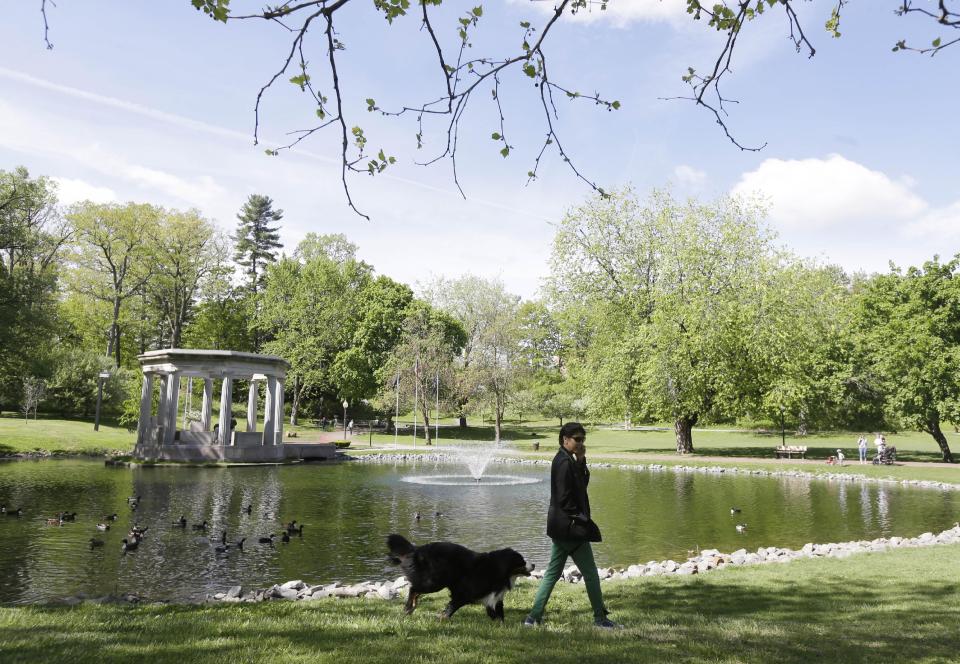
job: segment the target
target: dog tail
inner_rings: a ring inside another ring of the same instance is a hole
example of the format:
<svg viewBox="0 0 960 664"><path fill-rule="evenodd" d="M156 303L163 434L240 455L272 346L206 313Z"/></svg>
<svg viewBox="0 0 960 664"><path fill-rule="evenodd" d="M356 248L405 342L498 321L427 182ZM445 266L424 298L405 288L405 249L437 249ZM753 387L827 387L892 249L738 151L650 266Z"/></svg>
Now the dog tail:
<svg viewBox="0 0 960 664"><path fill-rule="evenodd" d="M398 534L390 534L387 539L387 546L390 552L390 559L395 564L399 564L402 558L408 556L413 553L415 546L404 537Z"/></svg>

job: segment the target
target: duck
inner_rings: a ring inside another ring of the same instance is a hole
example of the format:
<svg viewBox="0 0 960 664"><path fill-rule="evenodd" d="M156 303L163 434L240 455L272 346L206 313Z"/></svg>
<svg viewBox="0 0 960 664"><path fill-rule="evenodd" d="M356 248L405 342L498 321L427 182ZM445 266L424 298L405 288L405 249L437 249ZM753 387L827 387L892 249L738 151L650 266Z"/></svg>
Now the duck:
<svg viewBox="0 0 960 664"><path fill-rule="evenodd" d="M736 524L735 528L738 533L741 533L746 532L747 528L747 524L743 523L739 523L741 524Z"/></svg>
<svg viewBox="0 0 960 664"><path fill-rule="evenodd" d="M138 494L138 495L130 497L127 498L127 502L131 504L139 502L141 499L141 495Z"/></svg>
<svg viewBox="0 0 960 664"><path fill-rule="evenodd" d="M176 528L184 528L185 530L187 523L187 519L183 515L176 521L172 522L172 526Z"/></svg>
<svg viewBox="0 0 960 664"><path fill-rule="evenodd" d="M244 537L234 543L234 546L242 551L244 543L246 539L246 537Z"/></svg>
<svg viewBox="0 0 960 664"><path fill-rule="evenodd" d="M200 531L202 530L206 530L208 526L208 523L205 519L202 523L198 524L193 524L191 529Z"/></svg>
<svg viewBox="0 0 960 664"><path fill-rule="evenodd" d="M225 544L221 544L223 545L218 545L214 547L215 553L219 554L223 554L228 553L230 546Z"/></svg>
<svg viewBox="0 0 960 664"><path fill-rule="evenodd" d="M293 520L287 524L284 524L283 528L289 532L294 531L297 529L297 520Z"/></svg>
<svg viewBox="0 0 960 664"><path fill-rule="evenodd" d="M244 512L249 515L252 514L252 504L248 504L246 508L244 508Z"/></svg>
<svg viewBox="0 0 960 664"><path fill-rule="evenodd" d="M260 537L258 540L259 543L264 544L273 544L273 541L276 536L275 534L270 534L269 536L265 537Z"/></svg>
<svg viewBox="0 0 960 664"><path fill-rule="evenodd" d="M63 517L62 513L56 517L52 518L48 518L46 521L47 525L62 526L63 522Z"/></svg>
<svg viewBox="0 0 960 664"><path fill-rule="evenodd" d="M130 532L139 539L142 539L146 532L149 528L149 526L140 527L138 524L134 524Z"/></svg>
<svg viewBox="0 0 960 664"><path fill-rule="evenodd" d="M6 512L7 516L12 517L18 517L22 516L23 512L23 508L18 508L15 510L6 510Z"/></svg>
<svg viewBox="0 0 960 664"><path fill-rule="evenodd" d="M90 538L89 543L90 548L93 548L100 547L104 545L104 541L96 538Z"/></svg>
<svg viewBox="0 0 960 664"><path fill-rule="evenodd" d="M289 543L290 539L290 536L288 532L283 532L281 536L281 541L284 543Z"/></svg>
<svg viewBox="0 0 960 664"><path fill-rule="evenodd" d="M97 530L102 531L106 531L110 529L110 525L106 523L97 523L96 526Z"/></svg>
<svg viewBox="0 0 960 664"><path fill-rule="evenodd" d="M227 532L223 531L221 538L221 545L226 546L227 544Z"/></svg>
<svg viewBox="0 0 960 664"><path fill-rule="evenodd" d="M435 518L438 518L443 516L443 513L439 511L436 511L434 515Z"/></svg>
<svg viewBox="0 0 960 664"><path fill-rule="evenodd" d="M114 513L109 515L103 516L104 520L114 521L118 519L118 513Z"/></svg>
<svg viewBox="0 0 960 664"><path fill-rule="evenodd" d="M731 507L730 510L730 514L736 514L741 512L742 511L740 508L736 507Z"/></svg>
<svg viewBox="0 0 960 664"><path fill-rule="evenodd" d="M414 515L414 519L418 522L421 518L421 513L418 511L416 511Z"/></svg>
<svg viewBox="0 0 960 664"><path fill-rule="evenodd" d="M62 512L61 514L62 520L67 521L76 521L77 512L68 513Z"/></svg>
<svg viewBox="0 0 960 664"><path fill-rule="evenodd" d="M125 537L122 541L121 551L124 552L135 549L139 546L139 541L137 538L133 538L132 541L128 541Z"/></svg>

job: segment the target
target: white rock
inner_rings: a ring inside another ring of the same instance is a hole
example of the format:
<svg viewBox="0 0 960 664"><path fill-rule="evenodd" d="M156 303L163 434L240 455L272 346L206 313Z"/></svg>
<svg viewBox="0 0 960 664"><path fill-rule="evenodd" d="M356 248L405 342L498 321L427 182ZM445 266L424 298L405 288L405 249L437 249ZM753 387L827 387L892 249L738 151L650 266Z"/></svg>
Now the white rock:
<svg viewBox="0 0 960 664"><path fill-rule="evenodd" d="M226 598L234 598L238 597L242 595L242 587L239 585L237 585L232 587L228 590L226 594Z"/></svg>
<svg viewBox="0 0 960 664"><path fill-rule="evenodd" d="M303 589L305 585L302 580L292 580L280 585L280 591L289 590L299 590Z"/></svg>

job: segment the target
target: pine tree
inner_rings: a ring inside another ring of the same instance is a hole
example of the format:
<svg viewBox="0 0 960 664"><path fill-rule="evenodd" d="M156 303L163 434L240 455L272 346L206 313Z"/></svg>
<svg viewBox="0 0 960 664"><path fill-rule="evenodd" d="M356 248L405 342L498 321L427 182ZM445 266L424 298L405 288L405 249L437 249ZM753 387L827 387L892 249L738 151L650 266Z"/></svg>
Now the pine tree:
<svg viewBox="0 0 960 664"><path fill-rule="evenodd" d="M271 222L279 222L283 216L283 210L273 208L273 200L268 196L252 194L244 204L237 216L239 221L236 232L233 238L236 244L234 259L243 269L248 278L248 287L255 295L263 284L265 265L276 261L275 250L282 247L279 238L279 226L270 226Z"/></svg>

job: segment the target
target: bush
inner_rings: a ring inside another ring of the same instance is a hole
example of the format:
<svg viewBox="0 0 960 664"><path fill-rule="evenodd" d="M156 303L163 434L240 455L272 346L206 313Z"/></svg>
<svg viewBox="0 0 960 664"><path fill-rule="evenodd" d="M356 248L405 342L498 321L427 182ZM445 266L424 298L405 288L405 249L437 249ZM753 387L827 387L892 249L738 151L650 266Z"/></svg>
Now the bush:
<svg viewBox="0 0 960 664"><path fill-rule="evenodd" d="M335 446L336 444L337 449L342 449L349 448L351 443L351 441L335 441Z"/></svg>

